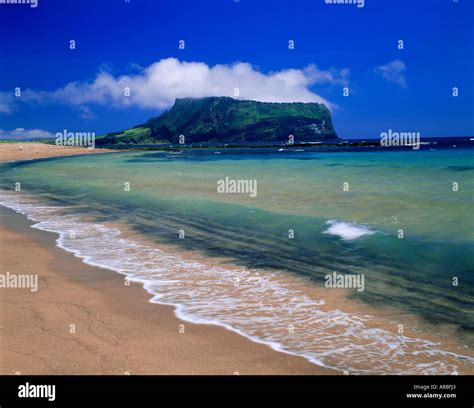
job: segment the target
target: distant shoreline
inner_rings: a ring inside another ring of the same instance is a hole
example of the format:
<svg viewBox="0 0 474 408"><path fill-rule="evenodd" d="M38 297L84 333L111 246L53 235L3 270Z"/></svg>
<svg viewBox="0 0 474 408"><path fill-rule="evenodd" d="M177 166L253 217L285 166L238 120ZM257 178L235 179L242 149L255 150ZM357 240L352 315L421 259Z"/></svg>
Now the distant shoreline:
<svg viewBox="0 0 474 408"><path fill-rule="evenodd" d="M239 144L233 143L220 144L206 143L197 143L175 144L171 143L149 144L117 144L102 146L98 148L112 148L120 151L125 150L158 150L197 149L269 149L282 148L287 149L302 148L343 149L372 148L377 148L388 151L405 150L410 150L414 147L410 145L392 146L383 146L380 139L361 139L345 140L341 139L337 141L322 141L294 143L288 143L284 142L278 143L256 143L252 142ZM430 137L421 139L421 146L425 148L438 147L442 148L461 147L474 147L474 138L468 136L466 137Z"/></svg>
<svg viewBox="0 0 474 408"><path fill-rule="evenodd" d="M0 141L0 161L29 160L40 158L109 153L129 151L161 151L221 149L283 149L310 148L333 149L337 151L355 151L366 148L376 148L380 151L389 151L412 150L412 146L381 146L380 139L362 139L342 140L335 142L305 142L301 143L261 144L252 143L246 144L172 144L168 143L139 145L133 144L119 144L91 148L75 146L56 146L53 141L22 142L10 141ZM474 147L474 137L435 137L425 138L421 141L422 149L433 148L469 148Z"/></svg>
<svg viewBox="0 0 474 408"><path fill-rule="evenodd" d="M31 160L43 158L81 155L100 154L116 152L118 150L108 149L89 149L85 147L69 146L59 146L37 142L14 142L10 143L0 143L0 162L23 160Z"/></svg>

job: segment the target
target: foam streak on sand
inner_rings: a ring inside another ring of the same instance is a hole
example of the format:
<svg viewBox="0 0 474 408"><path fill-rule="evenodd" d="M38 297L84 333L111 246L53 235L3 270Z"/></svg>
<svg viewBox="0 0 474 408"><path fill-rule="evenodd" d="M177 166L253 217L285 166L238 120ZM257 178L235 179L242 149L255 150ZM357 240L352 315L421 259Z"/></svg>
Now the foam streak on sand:
<svg viewBox="0 0 474 408"><path fill-rule="evenodd" d="M472 364L474 360L443 349L441 344L419 338L398 335L374 325L371 316L346 313L338 309L328 310L323 299L308 295L298 279L280 273L235 267L229 268L188 259L175 252L170 252L123 237L120 230L114 227L83 221L79 216L64 214L64 207L41 206L29 196L2 191L0 198L1 204L24 214L37 223L34 228L59 233L58 246L75 254L87 263L116 271L127 276L130 281L142 283L145 289L153 295L151 302L176 306L176 315L186 321L219 325L248 337L254 341L267 344L276 350L302 356L316 364L346 370L355 374L386 374L390 373L435 374L446 374L463 371L462 361ZM70 238L70 231L75 231L74 237Z"/></svg>

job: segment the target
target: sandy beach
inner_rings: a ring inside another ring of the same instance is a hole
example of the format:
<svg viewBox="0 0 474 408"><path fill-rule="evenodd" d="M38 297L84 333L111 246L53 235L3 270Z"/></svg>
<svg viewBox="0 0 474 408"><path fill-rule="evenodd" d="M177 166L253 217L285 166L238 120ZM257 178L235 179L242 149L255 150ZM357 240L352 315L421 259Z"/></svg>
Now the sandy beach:
<svg viewBox="0 0 474 408"><path fill-rule="evenodd" d="M0 143L0 161L23 160L27 160L51 157L78 155L89 154L97 154L114 152L116 150L106 149L91 149L83 147L69 146L59 146L34 142L26 142L24 143Z"/></svg>
<svg viewBox="0 0 474 408"><path fill-rule="evenodd" d="M0 245L1 249L0 274L38 274L38 289L35 293L28 288L0 288L1 327L0 332L0 374L221 374L233 375L238 374L339 374L339 372L315 365L302 358L278 352L217 326L189 324L176 318L172 307L148 303L148 293L138 284L126 284L122 276L112 271L90 266L55 245L56 234L32 229L27 218L1 206ZM40 157L103 152L98 149L87 152L76 148L58 148L29 142L20 149L18 144L0 145L0 160L32 159Z"/></svg>

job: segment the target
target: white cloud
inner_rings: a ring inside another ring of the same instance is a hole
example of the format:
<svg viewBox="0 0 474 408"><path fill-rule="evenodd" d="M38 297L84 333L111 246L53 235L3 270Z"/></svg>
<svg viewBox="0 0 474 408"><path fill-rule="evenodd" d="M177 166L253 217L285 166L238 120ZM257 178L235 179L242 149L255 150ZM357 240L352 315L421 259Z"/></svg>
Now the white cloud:
<svg viewBox="0 0 474 408"><path fill-rule="evenodd" d="M54 137L52 133L44 130L38 129L29 129L29 130L22 128L17 128L13 130L8 130L0 129L0 139L5 140L26 140L43 139L50 138Z"/></svg>
<svg viewBox="0 0 474 408"><path fill-rule="evenodd" d="M21 91L17 97L12 89L12 92L0 91L0 113L8 114L13 113L18 103L43 103L50 100L52 96L50 92L26 89L27 90Z"/></svg>
<svg viewBox="0 0 474 408"><path fill-rule="evenodd" d="M0 92L0 113L9 114L13 112L13 93L4 92Z"/></svg>
<svg viewBox="0 0 474 408"><path fill-rule="evenodd" d="M93 111L87 106L81 105L77 107L77 109L79 113L81 118L85 120L95 119L97 118Z"/></svg>
<svg viewBox="0 0 474 408"><path fill-rule="evenodd" d="M43 103L48 102L60 103L77 107L84 107L88 105L102 105L120 107L134 106L139 108L160 109L170 108L177 97L231 96L240 99L246 99L267 102L314 102L323 103L330 108L332 104L308 88L316 84L336 84L347 85L350 74L348 69L337 70L333 68L321 71L316 65L312 64L303 69L287 69L275 72L262 73L250 64L240 62L228 65L219 65L209 66L202 62L184 62L168 57L139 70L138 74L117 76L105 71L99 72L92 82L74 81L52 92L26 90L20 99L25 102ZM124 96L125 88L130 88L130 96ZM2 110L8 114L8 103ZM238 96L234 93L238 87ZM3 108L0 102L0 113Z"/></svg>
<svg viewBox="0 0 474 408"><path fill-rule="evenodd" d="M407 82L404 74L406 70L406 66L404 62L398 59L383 65L378 66L375 68L375 72L389 82L397 84L403 87L407 87Z"/></svg>

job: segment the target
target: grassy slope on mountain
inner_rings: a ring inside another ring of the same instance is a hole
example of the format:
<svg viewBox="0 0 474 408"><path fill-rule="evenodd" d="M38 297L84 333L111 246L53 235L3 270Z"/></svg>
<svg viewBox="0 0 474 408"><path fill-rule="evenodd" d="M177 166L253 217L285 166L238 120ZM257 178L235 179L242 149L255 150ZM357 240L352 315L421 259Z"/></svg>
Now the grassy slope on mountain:
<svg viewBox="0 0 474 408"><path fill-rule="evenodd" d="M287 141L290 134L295 136L295 142L331 140L338 140L334 130L329 111L324 105L315 103L267 103L251 101L241 101L226 97L210 97L198 99L192 98L177 99L173 107L159 117L153 118L143 125L121 132L111 133L102 138L98 139L99 145L123 144L148 144L168 142L179 143L179 135L184 135L186 143L215 142L220 143L255 142L261 141L266 142Z"/></svg>

